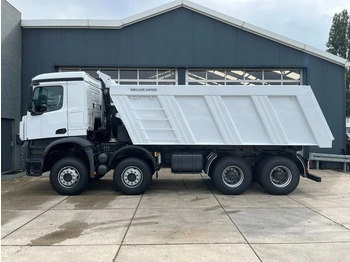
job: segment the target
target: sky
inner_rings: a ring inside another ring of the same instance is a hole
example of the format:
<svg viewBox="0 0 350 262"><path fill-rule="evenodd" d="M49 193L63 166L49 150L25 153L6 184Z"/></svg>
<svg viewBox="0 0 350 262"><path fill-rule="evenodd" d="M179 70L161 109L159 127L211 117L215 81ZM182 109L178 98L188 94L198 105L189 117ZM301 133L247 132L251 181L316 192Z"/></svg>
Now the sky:
<svg viewBox="0 0 350 262"><path fill-rule="evenodd" d="M346 8L350 14L350 0L295 0L291 1L281 0L193 0L191 1L224 14L281 35L322 50L327 50L326 44L333 16ZM23 20L28 19L97 19L120 20L162 5L171 2L171 0L6 0L21 12Z"/></svg>

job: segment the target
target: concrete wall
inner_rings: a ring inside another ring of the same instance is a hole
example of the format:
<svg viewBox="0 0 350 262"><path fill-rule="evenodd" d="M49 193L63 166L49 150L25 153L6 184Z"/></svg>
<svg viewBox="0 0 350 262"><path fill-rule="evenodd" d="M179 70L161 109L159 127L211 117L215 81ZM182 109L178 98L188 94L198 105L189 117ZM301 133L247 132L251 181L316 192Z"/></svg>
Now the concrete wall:
<svg viewBox="0 0 350 262"><path fill-rule="evenodd" d="M179 68L179 83L184 83L184 74L186 68L299 68L303 69L304 83L312 86L335 138L332 149L322 152L341 153L345 147L345 71L342 67L297 50L291 48L223 23L185 8L179 8L172 11L137 23L118 30L108 29L25 29L23 33L23 75L22 79L23 93L22 105L25 105L26 89L32 77L40 73L56 71L58 66L107 67L162 67Z"/></svg>
<svg viewBox="0 0 350 262"><path fill-rule="evenodd" d="M1 119L9 119L13 120L13 126L12 124L13 132L12 138L14 145L12 154L13 160L13 169L19 169L20 147L16 143L16 135L19 131L19 124L21 116L21 75L22 53L22 40L21 17L21 13L6 1L2 0L1 3ZM2 154L9 154L9 152L2 152ZM2 132L6 132L9 130L2 130Z"/></svg>

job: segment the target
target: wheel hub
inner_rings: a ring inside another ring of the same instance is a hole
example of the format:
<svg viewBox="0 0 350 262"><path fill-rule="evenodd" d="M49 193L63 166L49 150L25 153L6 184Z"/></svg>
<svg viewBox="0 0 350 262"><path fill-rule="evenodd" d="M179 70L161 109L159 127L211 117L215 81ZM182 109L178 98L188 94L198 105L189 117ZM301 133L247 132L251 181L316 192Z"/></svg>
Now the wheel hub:
<svg viewBox="0 0 350 262"><path fill-rule="evenodd" d="M67 188L71 188L75 186L80 180L80 176L79 172L76 168L69 166L63 168L59 171L58 180L59 184L64 187Z"/></svg>
<svg viewBox="0 0 350 262"><path fill-rule="evenodd" d="M66 182L70 182L72 179L73 178L72 175L67 173L67 174L64 175L63 178Z"/></svg>
<svg viewBox="0 0 350 262"><path fill-rule="evenodd" d="M290 184L290 183L292 179L292 174L289 168L285 166L277 166L271 170L270 175L270 179L273 184L278 187L284 187Z"/></svg>
<svg viewBox="0 0 350 262"><path fill-rule="evenodd" d="M124 185L130 188L134 188L138 186L143 180L143 174L141 170L139 168L135 167L127 167L122 173L122 181Z"/></svg>
<svg viewBox="0 0 350 262"><path fill-rule="evenodd" d="M130 182L134 182L137 178L137 176L133 173L132 173L128 175L128 179Z"/></svg>
<svg viewBox="0 0 350 262"><path fill-rule="evenodd" d="M244 174L243 172L239 167L235 166L229 166L225 168L222 173L222 177L225 184L230 187L237 187L242 184L242 183L244 179Z"/></svg>
<svg viewBox="0 0 350 262"><path fill-rule="evenodd" d="M275 179L279 181L284 181L288 176L288 174L280 170L278 170L275 175Z"/></svg>
<svg viewBox="0 0 350 262"><path fill-rule="evenodd" d="M239 181L240 177L240 176L237 171L238 170L232 170L232 168L227 172L226 177L226 178L228 181L232 181L233 183L237 183Z"/></svg>

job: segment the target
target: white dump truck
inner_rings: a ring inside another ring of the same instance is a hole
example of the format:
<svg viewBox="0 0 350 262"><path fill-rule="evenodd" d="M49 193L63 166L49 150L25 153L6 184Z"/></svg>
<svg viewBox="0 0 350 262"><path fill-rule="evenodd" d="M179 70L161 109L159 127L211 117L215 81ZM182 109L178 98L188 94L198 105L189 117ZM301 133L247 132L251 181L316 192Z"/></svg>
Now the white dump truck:
<svg viewBox="0 0 350 262"><path fill-rule="evenodd" d="M288 194L296 188L301 175L319 182L320 178L308 173L308 161L298 153L305 146L331 147L333 137L310 86L196 86L192 85L152 86L118 85L106 74L98 71L99 79L94 78L84 72L58 72L38 75L32 79L27 112L20 124L20 138L24 141L22 147L22 156L28 176L40 176L43 172L50 171L50 182L54 190L61 194L68 195L78 194L85 190L90 180L97 180L113 169L113 179L117 190L125 194L142 194L152 182L152 176L162 168L171 168L172 173L205 173L212 179L218 190L224 194L240 194L246 190L254 177L267 192L274 194Z"/></svg>

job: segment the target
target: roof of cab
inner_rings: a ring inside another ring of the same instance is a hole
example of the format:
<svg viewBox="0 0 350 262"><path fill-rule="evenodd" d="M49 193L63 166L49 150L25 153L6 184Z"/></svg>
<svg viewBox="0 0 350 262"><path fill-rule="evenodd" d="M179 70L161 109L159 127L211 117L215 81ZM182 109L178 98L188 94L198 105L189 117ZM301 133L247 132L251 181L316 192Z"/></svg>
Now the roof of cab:
<svg viewBox="0 0 350 262"><path fill-rule="evenodd" d="M38 75L33 78L32 77L32 82L44 82L73 81L82 81L99 83L99 81L92 77L87 73L82 71L75 71L73 72L63 72L47 73Z"/></svg>

